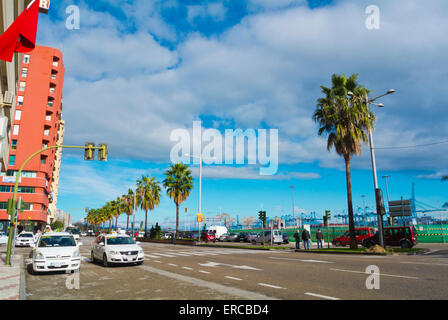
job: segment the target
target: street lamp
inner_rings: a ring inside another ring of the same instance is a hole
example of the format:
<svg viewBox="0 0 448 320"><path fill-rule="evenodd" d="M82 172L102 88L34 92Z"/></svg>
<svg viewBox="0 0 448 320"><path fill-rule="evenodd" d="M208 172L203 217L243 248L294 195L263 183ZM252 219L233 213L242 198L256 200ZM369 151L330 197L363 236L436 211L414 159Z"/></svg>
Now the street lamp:
<svg viewBox="0 0 448 320"><path fill-rule="evenodd" d="M202 188L202 162L204 158L202 155L202 151L200 154L200 156L191 155L189 154L185 154L185 156L193 158L199 159L199 212L197 213L201 214L202 212L201 206ZM216 160L216 158L214 157L207 157L206 160ZM200 235L200 229L198 225L198 232Z"/></svg>
<svg viewBox="0 0 448 320"><path fill-rule="evenodd" d="M373 139L372 131L369 126L368 130L370 151L372 166L373 175L375 192L376 203L378 224L380 238L379 236L380 246L384 247L383 219L381 209L379 205L380 201L379 201L377 192L378 186L375 157ZM396 92L394 89L390 89L385 93L381 95L374 98L369 98L367 94L364 98L364 101L369 109L370 104L380 107L384 107L384 104L373 103L378 99L382 97ZM354 96L353 92L348 91L348 96L352 97Z"/></svg>

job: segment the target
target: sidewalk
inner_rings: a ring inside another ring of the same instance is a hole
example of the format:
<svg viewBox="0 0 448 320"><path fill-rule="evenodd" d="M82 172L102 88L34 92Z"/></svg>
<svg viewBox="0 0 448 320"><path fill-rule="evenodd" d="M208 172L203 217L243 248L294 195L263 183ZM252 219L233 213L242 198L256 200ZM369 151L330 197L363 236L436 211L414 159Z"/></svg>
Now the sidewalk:
<svg viewBox="0 0 448 320"><path fill-rule="evenodd" d="M24 280L22 276L23 260L23 256L17 254L14 258L14 267L7 266L5 265L6 255L5 253L0 253L0 300L20 300L25 298L20 293L25 291L21 287L21 281L24 287Z"/></svg>

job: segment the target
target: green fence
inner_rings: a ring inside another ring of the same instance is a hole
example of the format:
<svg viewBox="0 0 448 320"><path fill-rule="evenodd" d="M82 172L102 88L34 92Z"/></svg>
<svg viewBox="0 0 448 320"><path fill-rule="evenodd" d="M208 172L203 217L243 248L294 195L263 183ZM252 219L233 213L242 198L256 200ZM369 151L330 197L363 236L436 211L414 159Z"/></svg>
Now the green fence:
<svg viewBox="0 0 448 320"><path fill-rule="evenodd" d="M439 243L448 242L448 225L443 225L443 234L442 231L442 225L418 225L416 226L418 241L421 243ZM330 226L328 229L330 241L334 238L338 237L342 235L347 231L348 231L348 227L338 226ZM296 228L290 228L282 230L288 235L290 242L295 242L294 235ZM262 229L238 230L232 230L228 232L250 232L248 233L256 232L260 232L263 230ZM318 228L312 227L311 230L311 240L316 243L316 233ZM324 235L325 242L327 238L327 233L326 228L320 228ZM376 225L372 227L377 228Z"/></svg>

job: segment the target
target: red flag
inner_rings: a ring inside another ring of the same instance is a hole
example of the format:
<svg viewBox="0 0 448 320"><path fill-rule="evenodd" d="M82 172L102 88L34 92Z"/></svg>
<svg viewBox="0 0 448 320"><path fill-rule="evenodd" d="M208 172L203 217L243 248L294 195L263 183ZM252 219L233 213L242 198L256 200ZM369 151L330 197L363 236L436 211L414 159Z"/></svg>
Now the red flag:
<svg viewBox="0 0 448 320"><path fill-rule="evenodd" d="M0 37L0 60L11 62L15 52L25 53L31 51L35 48L36 37L39 9L39 1L35 1L25 9L13 23Z"/></svg>

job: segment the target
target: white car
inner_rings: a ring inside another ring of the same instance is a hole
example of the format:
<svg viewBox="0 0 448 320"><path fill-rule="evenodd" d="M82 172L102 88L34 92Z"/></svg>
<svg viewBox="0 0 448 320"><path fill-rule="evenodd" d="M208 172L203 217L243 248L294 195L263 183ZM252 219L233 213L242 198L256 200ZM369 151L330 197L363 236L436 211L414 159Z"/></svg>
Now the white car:
<svg viewBox="0 0 448 320"><path fill-rule="evenodd" d="M34 234L31 232L23 232L16 236L16 246L21 247L30 247L33 245L34 245L36 239L35 238Z"/></svg>
<svg viewBox="0 0 448 320"><path fill-rule="evenodd" d="M8 237L6 233L1 232L0 235L0 245L3 244L7 244L8 242Z"/></svg>
<svg viewBox="0 0 448 320"><path fill-rule="evenodd" d="M134 263L139 265L143 263L144 259L144 254L143 250L130 236L118 234L116 235L104 235L104 234L97 237L92 245L91 256L92 262L98 261L102 261L104 267L107 267L114 263L121 264L125 264Z"/></svg>
<svg viewBox="0 0 448 320"><path fill-rule="evenodd" d="M72 234L63 232L52 232L41 235L38 244L34 245L32 261L34 273L35 272L66 271L79 271L81 264L81 256L79 247L83 243L77 243Z"/></svg>

